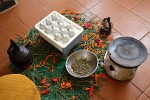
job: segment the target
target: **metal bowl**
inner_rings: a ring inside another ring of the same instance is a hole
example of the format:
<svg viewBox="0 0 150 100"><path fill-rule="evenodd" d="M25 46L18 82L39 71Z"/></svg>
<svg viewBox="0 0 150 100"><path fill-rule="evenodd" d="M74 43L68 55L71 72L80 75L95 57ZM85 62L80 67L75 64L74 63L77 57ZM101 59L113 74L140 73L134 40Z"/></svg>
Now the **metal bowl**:
<svg viewBox="0 0 150 100"><path fill-rule="evenodd" d="M84 78L89 76L95 72L97 68L98 64L99 63L98 58L96 54L90 51L86 50L80 50L78 51L77 51L71 54L67 59L66 64L66 68L69 73L73 76L79 78ZM85 59L88 63L90 65L90 69L89 70L86 74L82 75L82 74L75 73L71 67L72 63L77 59Z"/></svg>

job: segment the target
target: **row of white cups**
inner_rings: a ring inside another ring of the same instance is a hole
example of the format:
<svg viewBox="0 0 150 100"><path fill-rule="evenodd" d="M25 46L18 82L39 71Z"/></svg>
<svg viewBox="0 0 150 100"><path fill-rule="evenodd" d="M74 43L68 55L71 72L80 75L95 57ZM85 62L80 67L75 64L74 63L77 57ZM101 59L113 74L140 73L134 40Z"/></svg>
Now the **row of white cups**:
<svg viewBox="0 0 150 100"><path fill-rule="evenodd" d="M65 20L60 16L55 13L53 14L40 23L40 24L39 28L43 31L48 35L49 35L55 40L58 42L59 42L63 41L61 42L66 43L74 36L75 36L75 30L72 24L67 22L65 22Z"/></svg>

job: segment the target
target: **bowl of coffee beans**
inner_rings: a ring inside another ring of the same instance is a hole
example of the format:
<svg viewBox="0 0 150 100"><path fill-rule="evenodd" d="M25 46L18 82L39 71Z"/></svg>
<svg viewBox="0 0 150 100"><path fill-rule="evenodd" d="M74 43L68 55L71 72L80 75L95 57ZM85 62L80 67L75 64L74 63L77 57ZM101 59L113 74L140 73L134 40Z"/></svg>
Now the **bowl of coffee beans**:
<svg viewBox="0 0 150 100"><path fill-rule="evenodd" d="M69 73L73 76L79 78L84 78L89 76L95 72L99 63L97 55L93 52L88 50L79 50L73 53L69 56L68 57L66 61L66 68Z"/></svg>

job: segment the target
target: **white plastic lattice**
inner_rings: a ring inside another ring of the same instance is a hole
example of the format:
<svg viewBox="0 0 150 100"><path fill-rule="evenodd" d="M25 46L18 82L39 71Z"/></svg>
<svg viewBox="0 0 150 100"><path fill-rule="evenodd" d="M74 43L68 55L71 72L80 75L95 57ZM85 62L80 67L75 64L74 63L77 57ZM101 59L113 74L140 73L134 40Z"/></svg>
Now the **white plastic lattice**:
<svg viewBox="0 0 150 100"><path fill-rule="evenodd" d="M77 41L81 41L83 28L70 20L65 17L59 13L55 11L54 11L49 14L49 15L44 18L39 22L35 25L35 28L39 31L41 36L50 43L54 46L59 50L62 52L63 52L63 48L66 48L71 43L73 44L71 45L76 45L76 43L73 43L76 38L81 39ZM77 37L80 36L80 38Z"/></svg>

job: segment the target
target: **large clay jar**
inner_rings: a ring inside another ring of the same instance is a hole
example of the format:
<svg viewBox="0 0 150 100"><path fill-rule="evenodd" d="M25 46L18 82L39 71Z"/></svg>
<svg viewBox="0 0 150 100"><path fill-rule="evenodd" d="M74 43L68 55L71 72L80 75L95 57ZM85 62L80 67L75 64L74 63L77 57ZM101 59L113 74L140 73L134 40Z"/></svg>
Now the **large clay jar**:
<svg viewBox="0 0 150 100"><path fill-rule="evenodd" d="M28 46L24 46L24 45L19 46L12 40L10 40L10 45L7 51L7 52L9 56L10 61L19 68L21 68L25 69L30 65L32 64L33 60L32 54L31 53L28 48Z"/></svg>

